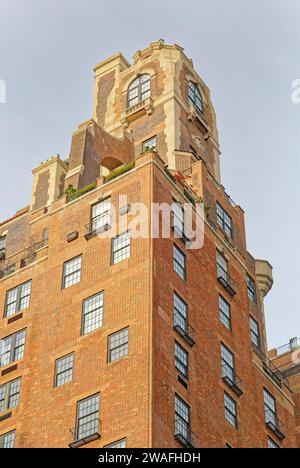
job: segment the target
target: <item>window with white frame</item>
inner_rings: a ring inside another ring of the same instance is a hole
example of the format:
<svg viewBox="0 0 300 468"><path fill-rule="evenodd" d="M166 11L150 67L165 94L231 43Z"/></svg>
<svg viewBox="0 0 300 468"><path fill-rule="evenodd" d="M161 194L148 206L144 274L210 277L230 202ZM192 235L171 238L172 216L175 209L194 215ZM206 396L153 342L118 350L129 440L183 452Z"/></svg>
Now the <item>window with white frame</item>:
<svg viewBox="0 0 300 468"><path fill-rule="evenodd" d="M130 257L131 245L131 237L130 230L119 235L112 239L112 263L113 265L118 263Z"/></svg>
<svg viewBox="0 0 300 468"><path fill-rule="evenodd" d="M20 360L23 359L25 347L26 335L26 328L9 336L4 338L0 342L0 367L8 366L7 365Z"/></svg>
<svg viewBox="0 0 300 468"><path fill-rule="evenodd" d="M186 280L186 256L176 244L173 245L173 246L174 270L180 277L181 279Z"/></svg>
<svg viewBox="0 0 300 468"><path fill-rule="evenodd" d="M13 408L17 406L18 406L19 402L20 392L21 380L20 378L13 381L12 381L0 386L0 412L4 412L5 410Z"/></svg>
<svg viewBox="0 0 300 468"><path fill-rule="evenodd" d="M84 335L102 327L103 323L104 305L104 293L103 291L83 301L83 311L82 330L82 334Z"/></svg>
<svg viewBox="0 0 300 468"><path fill-rule="evenodd" d="M64 263L63 274L63 289L65 289L80 282L81 277L82 257L81 255L67 261Z"/></svg>
<svg viewBox="0 0 300 468"><path fill-rule="evenodd" d="M225 325L228 330L231 330L232 329L231 320L231 308L229 303L220 295L219 296L219 311L220 321Z"/></svg>
<svg viewBox="0 0 300 468"><path fill-rule="evenodd" d="M225 418L233 427L237 428L238 424L237 421L237 406L235 401L226 393L224 393L224 412Z"/></svg>
<svg viewBox="0 0 300 468"><path fill-rule="evenodd" d="M110 225L111 221L111 202L110 198L106 198L106 199L100 201L92 206L91 223L91 232L97 232L97 231L101 232L105 226Z"/></svg>
<svg viewBox="0 0 300 468"><path fill-rule="evenodd" d="M78 402L77 407L76 435L77 440L80 440L92 435L98 433L100 429L99 418L100 394L97 394L92 396Z"/></svg>
<svg viewBox="0 0 300 468"><path fill-rule="evenodd" d="M143 101L151 96L151 79L149 74L143 74L135 79L130 85L128 89L128 107L131 107Z"/></svg>
<svg viewBox="0 0 300 468"><path fill-rule="evenodd" d="M126 439L121 439L123 440L120 440L104 447L105 448L110 448L108 449L115 448L119 449L126 448L126 441L127 443Z"/></svg>
<svg viewBox="0 0 300 468"><path fill-rule="evenodd" d="M175 435L183 437L185 441L190 441L191 437L190 420L190 409L189 405L185 402L175 393Z"/></svg>
<svg viewBox="0 0 300 468"><path fill-rule="evenodd" d="M5 313L5 317L9 317L29 307L30 302L31 286L31 281L29 281L12 289L7 292L6 296Z"/></svg>
<svg viewBox="0 0 300 468"><path fill-rule="evenodd" d="M188 87L188 91L189 103L193 105L196 109L198 112L203 113L203 99L199 89L197 85L192 81L190 81Z"/></svg>
<svg viewBox="0 0 300 468"><path fill-rule="evenodd" d="M129 341L129 330L130 329L126 328L113 334L108 337L108 362L112 362L120 359L123 357L128 355Z"/></svg>
<svg viewBox="0 0 300 468"><path fill-rule="evenodd" d="M217 217L217 221L219 225L223 230L228 237L232 238L233 236L233 226L232 219L229 215L219 203L217 201L216 205Z"/></svg>
<svg viewBox="0 0 300 468"><path fill-rule="evenodd" d="M260 349L261 345L260 332L258 322L252 317L250 317L250 331L252 344L259 349Z"/></svg>
<svg viewBox="0 0 300 468"><path fill-rule="evenodd" d="M68 355L63 357L56 360L55 367L55 382L54 386L59 387L63 385L72 381L73 377L74 358L74 354L72 353Z"/></svg>
<svg viewBox="0 0 300 468"><path fill-rule="evenodd" d="M248 298L254 303L256 303L256 289L255 282L248 274L247 276L247 286Z"/></svg>
<svg viewBox="0 0 300 468"><path fill-rule="evenodd" d="M147 150L155 150L157 146L157 140L156 136L153 137L143 142L142 146L142 150L143 152Z"/></svg>
<svg viewBox="0 0 300 468"><path fill-rule="evenodd" d="M12 431L10 432L0 436L0 449L3 448L14 448L15 436L15 431Z"/></svg>
<svg viewBox="0 0 300 468"><path fill-rule="evenodd" d="M188 354L184 348L176 341L175 342L175 366L178 371L186 378L188 377Z"/></svg>

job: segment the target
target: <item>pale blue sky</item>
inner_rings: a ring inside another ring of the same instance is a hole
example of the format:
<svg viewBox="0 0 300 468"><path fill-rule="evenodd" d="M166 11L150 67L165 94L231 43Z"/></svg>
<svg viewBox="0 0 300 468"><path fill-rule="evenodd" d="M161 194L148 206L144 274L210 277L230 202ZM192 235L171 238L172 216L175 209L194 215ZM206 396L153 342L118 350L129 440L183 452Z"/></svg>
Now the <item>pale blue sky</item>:
<svg viewBox="0 0 300 468"><path fill-rule="evenodd" d="M130 60L135 51L160 38L182 45L211 90L217 114L222 154L222 181L231 197L244 208L246 213L248 248L256 258L266 258L273 264L275 284L265 304L270 346L283 344L293 336L300 335L300 319L297 294L300 275L298 264L300 256L298 208L299 196L300 106L291 102L291 82L300 76L300 0L190 0L179 2L173 0L131 1L69 0L0 0L0 79L5 79L7 86L7 104L0 104L0 219L5 219L29 202L31 186L31 169L57 151L64 157L68 156L71 136L77 125L91 116L93 88L93 65L117 51L121 51Z"/></svg>

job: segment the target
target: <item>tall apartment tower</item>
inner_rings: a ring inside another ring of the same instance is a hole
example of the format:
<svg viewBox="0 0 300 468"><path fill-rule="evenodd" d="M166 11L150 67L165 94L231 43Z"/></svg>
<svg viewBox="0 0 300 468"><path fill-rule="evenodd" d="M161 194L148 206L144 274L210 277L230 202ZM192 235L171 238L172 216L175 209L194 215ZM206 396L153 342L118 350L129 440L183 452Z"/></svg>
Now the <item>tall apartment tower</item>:
<svg viewBox="0 0 300 468"><path fill-rule="evenodd" d="M220 181L220 152L215 114L208 88L193 67L193 63L178 45L167 45L161 39L135 54L132 65L119 53L96 66L93 116L74 132L68 161L55 156L33 169L33 185L30 205L0 224L0 300L2 315L0 323L1 355L0 380L0 447L156 447L296 447L295 404L288 383L267 355L263 301L272 286L272 267L267 261L253 258L247 250L243 210L231 200ZM193 208L194 223L198 203L205 207L204 242L202 248L190 249L192 240L183 229L186 205ZM170 236L153 238L151 208L154 202L172 207ZM134 236L125 221L131 226L138 214L137 203L142 203L147 214L147 235Z"/></svg>

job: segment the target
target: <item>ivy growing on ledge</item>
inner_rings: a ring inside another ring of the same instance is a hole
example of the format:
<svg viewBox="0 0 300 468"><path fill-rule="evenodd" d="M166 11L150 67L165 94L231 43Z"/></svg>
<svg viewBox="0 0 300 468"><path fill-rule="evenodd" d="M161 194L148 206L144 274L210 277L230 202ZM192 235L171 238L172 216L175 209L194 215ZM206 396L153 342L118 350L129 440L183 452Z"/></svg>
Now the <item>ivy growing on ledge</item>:
<svg viewBox="0 0 300 468"><path fill-rule="evenodd" d="M104 177L104 181L105 183L110 181L123 174L135 168L135 161L133 161L129 163L121 166L111 171L108 175Z"/></svg>

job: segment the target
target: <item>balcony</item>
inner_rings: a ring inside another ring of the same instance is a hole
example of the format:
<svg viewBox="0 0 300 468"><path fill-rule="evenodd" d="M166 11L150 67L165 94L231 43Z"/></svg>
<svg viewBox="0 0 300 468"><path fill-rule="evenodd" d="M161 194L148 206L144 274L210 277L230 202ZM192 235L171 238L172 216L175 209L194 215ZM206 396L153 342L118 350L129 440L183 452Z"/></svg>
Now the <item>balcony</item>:
<svg viewBox="0 0 300 468"><path fill-rule="evenodd" d="M217 265L217 279L232 297L236 295L236 292L234 283L228 272L219 265Z"/></svg>
<svg viewBox="0 0 300 468"><path fill-rule="evenodd" d="M101 421L97 418L81 425L80 430L77 428L71 429L70 431L73 437L73 441L69 445L70 448L79 448L82 446L90 443L101 438Z"/></svg>
<svg viewBox="0 0 300 468"><path fill-rule="evenodd" d="M283 429L284 425L283 424L277 417L273 412L266 410L265 418L266 424L267 427L281 440L285 439L285 434L283 433Z"/></svg>
<svg viewBox="0 0 300 468"><path fill-rule="evenodd" d="M252 343L252 348L255 353L259 356L262 362L262 367L264 371L277 385L281 387L283 383L290 391L290 389L288 385L286 377L282 371L277 367L276 367L270 359L256 346Z"/></svg>
<svg viewBox="0 0 300 468"><path fill-rule="evenodd" d="M105 213L104 213L96 218L92 219L88 225L86 225L87 232L85 235L86 240L88 240L94 237L99 236L110 229L111 229L111 216L109 212Z"/></svg>
<svg viewBox="0 0 300 468"><path fill-rule="evenodd" d="M153 105L153 101L151 97L148 97L142 101L137 103L130 107L129 107L122 113L121 118L121 122L124 126L126 129L130 123L134 121L140 117L144 115L150 115L153 113L154 109Z"/></svg>
<svg viewBox="0 0 300 468"><path fill-rule="evenodd" d="M10 275L16 271L23 268L28 265L32 263L37 259L37 255L38 251L42 249L48 245L48 239L46 238L36 243L32 243L30 246L14 255L7 257L3 259L0 258L0 279Z"/></svg>
<svg viewBox="0 0 300 468"><path fill-rule="evenodd" d="M194 333L194 329L186 323L183 322L183 318L178 314L175 313L174 318L174 329L192 348L195 344Z"/></svg>
<svg viewBox="0 0 300 468"><path fill-rule="evenodd" d="M222 367L222 379L236 394L236 395L240 397L243 393L243 391L241 387L242 381L235 373L233 370L229 369L229 368L225 363Z"/></svg>
<svg viewBox="0 0 300 468"><path fill-rule="evenodd" d="M184 447L189 448L193 448L197 447L197 437L191 430L188 424L184 421L178 418L175 422L175 431L174 435L175 437Z"/></svg>

